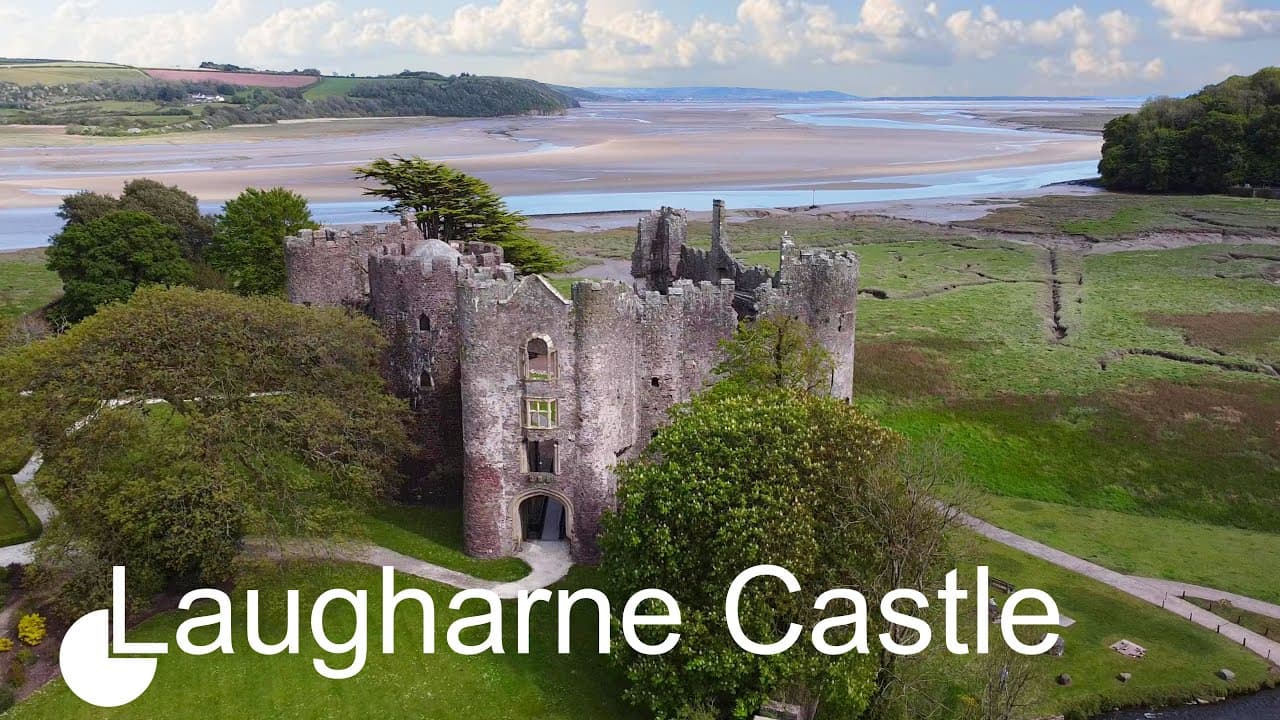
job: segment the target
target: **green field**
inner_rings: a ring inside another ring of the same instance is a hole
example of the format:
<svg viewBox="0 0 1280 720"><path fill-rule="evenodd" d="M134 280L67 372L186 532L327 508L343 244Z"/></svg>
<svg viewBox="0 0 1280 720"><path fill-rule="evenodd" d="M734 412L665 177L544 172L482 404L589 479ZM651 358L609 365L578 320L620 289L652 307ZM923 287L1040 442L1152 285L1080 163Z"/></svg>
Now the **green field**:
<svg viewBox="0 0 1280 720"><path fill-rule="evenodd" d="M314 84L306 88L303 93L304 97L309 100L316 100L331 97L345 96L353 88L361 83L368 82L372 78L362 77L324 77Z"/></svg>
<svg viewBox="0 0 1280 720"><path fill-rule="evenodd" d="M0 81L22 86L35 85L54 85L83 83L104 80L141 80L147 77L140 69L127 66L102 63L88 63L64 61L35 63L8 63L0 62Z"/></svg>
<svg viewBox="0 0 1280 720"><path fill-rule="evenodd" d="M1223 196L1160 196L1102 193L1088 196L1046 196L1023 201L1014 206L998 208L980 220L960 223L966 227L1024 232L1075 234L1103 241L1125 235L1150 232L1220 232L1225 228L1234 233L1275 235L1280 232L1280 203L1266 200Z"/></svg>
<svg viewBox="0 0 1280 720"><path fill-rule="evenodd" d="M61 283L56 274L46 268L43 249L34 249L5 252L0 252L0 321L11 320L39 309L56 299L61 294Z"/></svg>

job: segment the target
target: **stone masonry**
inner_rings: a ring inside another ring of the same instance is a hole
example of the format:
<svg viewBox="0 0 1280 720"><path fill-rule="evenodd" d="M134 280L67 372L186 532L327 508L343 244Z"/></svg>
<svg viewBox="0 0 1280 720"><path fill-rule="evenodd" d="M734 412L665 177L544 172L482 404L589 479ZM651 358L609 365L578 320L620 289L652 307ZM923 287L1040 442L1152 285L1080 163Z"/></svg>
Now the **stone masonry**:
<svg viewBox="0 0 1280 720"><path fill-rule="evenodd" d="M301 304L358 308L373 316L391 341L384 372L393 391L414 407L423 455L414 474L438 480L461 469L466 548L473 556L494 557L513 554L525 535L521 511L531 499L556 500L563 508L562 530L577 560L596 561L600 518L616 501L615 463L638 456L673 405L687 400L713 380L721 341L731 337L739 321L779 312L807 322L836 362L830 392L839 398L851 398L858 266L853 254L801 251L784 235L779 268L748 267L733 258L726 235L723 202L715 201L710 251L689 247L686 213L666 207L640 219L632 262L633 285L614 281L576 283L567 299L540 276L520 276L503 259L500 247L483 244L452 245L422 236L411 222L349 231L309 231L286 241L289 299Z"/></svg>

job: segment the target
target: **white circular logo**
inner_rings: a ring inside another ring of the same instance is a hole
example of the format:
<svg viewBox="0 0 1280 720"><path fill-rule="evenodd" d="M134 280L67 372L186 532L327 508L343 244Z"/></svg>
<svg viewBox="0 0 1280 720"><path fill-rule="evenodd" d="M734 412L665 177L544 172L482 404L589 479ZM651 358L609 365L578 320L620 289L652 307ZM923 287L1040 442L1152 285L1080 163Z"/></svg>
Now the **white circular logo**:
<svg viewBox="0 0 1280 720"><path fill-rule="evenodd" d="M157 659L144 657L111 657L110 652L110 610L100 609L89 613L77 620L67 631L60 646L59 661L61 673L69 689L82 700L93 705L106 708L123 706L139 697L151 684L157 668Z"/></svg>

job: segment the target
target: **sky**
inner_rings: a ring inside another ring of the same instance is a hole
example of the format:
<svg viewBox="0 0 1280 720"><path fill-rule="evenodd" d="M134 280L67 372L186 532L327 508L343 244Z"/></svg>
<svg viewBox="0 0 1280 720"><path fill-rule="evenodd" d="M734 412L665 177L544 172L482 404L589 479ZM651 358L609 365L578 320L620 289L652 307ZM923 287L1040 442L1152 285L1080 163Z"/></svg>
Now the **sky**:
<svg viewBox="0 0 1280 720"><path fill-rule="evenodd" d="M204 59L267 69L317 68L326 73L386 74L406 69L510 75L579 86L657 86L724 85L797 89L833 89L860 95L1076 95L1143 96L1186 93L1231 74L1246 73L1280 61L1280 0L990 0L984 3L967 0L487 0L59 0L0 0L0 56L112 61L151 67L193 67Z"/></svg>

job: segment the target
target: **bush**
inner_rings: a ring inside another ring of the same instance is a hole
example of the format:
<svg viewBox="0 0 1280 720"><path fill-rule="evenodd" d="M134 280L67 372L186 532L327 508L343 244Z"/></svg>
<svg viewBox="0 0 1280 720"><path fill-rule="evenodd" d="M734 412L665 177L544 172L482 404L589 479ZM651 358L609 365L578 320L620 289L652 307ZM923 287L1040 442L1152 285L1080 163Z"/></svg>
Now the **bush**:
<svg viewBox="0 0 1280 720"><path fill-rule="evenodd" d="M14 644L12 639L7 637L0 637L0 652L10 652L13 648Z"/></svg>
<svg viewBox="0 0 1280 720"><path fill-rule="evenodd" d="M26 682L27 677L25 666L19 662L15 662L10 664L6 672L6 680L9 686L16 688L21 688Z"/></svg>
<svg viewBox="0 0 1280 720"><path fill-rule="evenodd" d="M34 665L38 659L34 651L29 648L19 648L15 654L15 658L16 662L24 667L30 667Z"/></svg>
<svg viewBox="0 0 1280 720"><path fill-rule="evenodd" d="M4 685L0 685L0 713L7 711L15 704L16 700L15 694L13 688Z"/></svg>
<svg viewBox="0 0 1280 720"><path fill-rule="evenodd" d="M37 613L23 615L18 624L18 636L21 641L30 646L38 646L44 639L47 633L45 618Z"/></svg>

